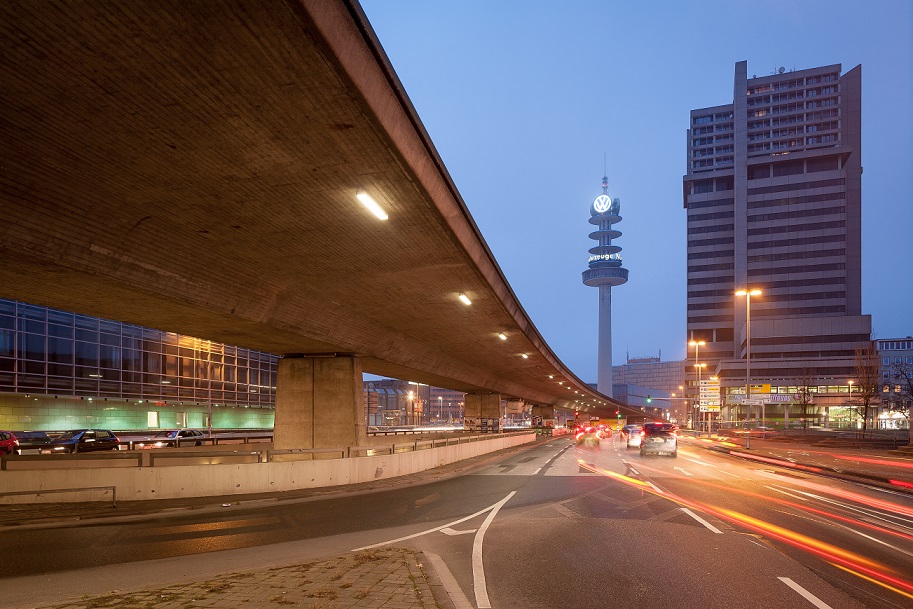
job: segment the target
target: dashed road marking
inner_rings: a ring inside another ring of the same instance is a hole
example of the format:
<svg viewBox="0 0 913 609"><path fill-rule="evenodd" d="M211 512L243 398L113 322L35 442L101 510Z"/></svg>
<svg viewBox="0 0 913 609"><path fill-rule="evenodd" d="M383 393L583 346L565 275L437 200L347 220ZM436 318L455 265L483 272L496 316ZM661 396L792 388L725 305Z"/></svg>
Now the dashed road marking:
<svg viewBox="0 0 913 609"><path fill-rule="evenodd" d="M779 577L777 578L819 609L833 609L807 590L789 578L785 577Z"/></svg>

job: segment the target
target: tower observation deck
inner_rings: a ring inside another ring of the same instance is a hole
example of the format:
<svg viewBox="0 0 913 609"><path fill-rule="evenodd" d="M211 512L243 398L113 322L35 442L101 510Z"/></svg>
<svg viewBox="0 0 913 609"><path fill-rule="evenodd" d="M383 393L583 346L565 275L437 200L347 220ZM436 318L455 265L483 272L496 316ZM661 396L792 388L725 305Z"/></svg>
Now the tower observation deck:
<svg viewBox="0 0 913 609"><path fill-rule="evenodd" d="M603 177L602 185L603 193L594 200L590 209L591 217L588 221L598 228L588 235L598 244L589 249L588 269L582 273L582 280L585 285L599 288L598 370L597 391L612 397L611 287L626 283L628 279L628 270L622 267L621 247L612 244L612 240L620 237L622 233L612 227L621 221L619 198L611 199L607 193L607 177Z"/></svg>

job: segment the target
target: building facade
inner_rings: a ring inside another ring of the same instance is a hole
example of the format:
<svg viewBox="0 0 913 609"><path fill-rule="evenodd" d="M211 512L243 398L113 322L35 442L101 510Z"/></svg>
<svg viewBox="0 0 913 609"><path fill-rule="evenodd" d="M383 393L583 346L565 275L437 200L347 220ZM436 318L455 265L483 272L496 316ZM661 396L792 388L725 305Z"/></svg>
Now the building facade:
<svg viewBox="0 0 913 609"><path fill-rule="evenodd" d="M208 427L210 415L215 428L272 428L278 356L157 330L9 300L0 299L0 429L59 430L87 427L101 427L121 430L178 427Z"/></svg>
<svg viewBox="0 0 913 609"><path fill-rule="evenodd" d="M913 404L913 337L880 339L875 341L880 363L879 373L881 397L881 405L877 417L876 426L883 429L896 429L909 428L909 418Z"/></svg>
<svg viewBox="0 0 913 609"><path fill-rule="evenodd" d="M750 417L745 402L748 381L760 388L751 390L752 419L771 417L785 423L798 386L814 388L813 407L803 409L803 417L827 424L831 407L845 406L854 371L854 354L871 340L871 318L861 312L861 65L843 74L840 64L749 78L746 61L736 65L732 103L691 111L687 145L687 172L683 179L683 196L687 217L687 341L705 341L699 350L705 373L719 377L723 403L719 418L727 422ZM689 370L689 395L696 397L696 373ZM736 297L736 290L761 290L753 297Z"/></svg>
<svg viewBox="0 0 913 609"><path fill-rule="evenodd" d="M649 394L655 398L662 398L662 406L666 408L670 419L682 425L689 419L691 402L684 394L686 379L686 361L671 361L663 362L660 357L627 358L626 364L613 367L613 377L615 382L650 389ZM631 405L646 406L646 402Z"/></svg>

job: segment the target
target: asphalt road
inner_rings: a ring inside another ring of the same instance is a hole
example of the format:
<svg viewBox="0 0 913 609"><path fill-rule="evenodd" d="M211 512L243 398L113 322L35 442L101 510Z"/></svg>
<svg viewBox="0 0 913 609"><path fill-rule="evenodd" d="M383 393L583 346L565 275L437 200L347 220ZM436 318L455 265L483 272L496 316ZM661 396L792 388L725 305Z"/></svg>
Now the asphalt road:
<svg viewBox="0 0 913 609"><path fill-rule="evenodd" d="M908 496L738 460L702 449L701 444L683 437L678 457L641 457L636 450L627 450L617 437L594 445L579 445L563 437L517 452L474 473L434 483L376 493L301 502L266 502L256 507L212 513L177 513L165 518L0 533L0 546L8 559L1 564L0 595L25 586L66 589L99 586L114 578L126 587L132 578L144 584L190 570L202 574L350 551L375 545L411 546L437 558L435 569L474 607L518 608L591 607L709 608L720 607L874 609L913 607L913 500Z"/></svg>

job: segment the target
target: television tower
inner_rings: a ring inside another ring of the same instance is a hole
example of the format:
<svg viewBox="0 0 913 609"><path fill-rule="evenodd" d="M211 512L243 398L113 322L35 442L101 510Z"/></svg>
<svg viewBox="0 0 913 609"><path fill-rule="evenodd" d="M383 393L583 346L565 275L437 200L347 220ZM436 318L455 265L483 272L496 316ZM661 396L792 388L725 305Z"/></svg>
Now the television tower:
<svg viewBox="0 0 913 609"><path fill-rule="evenodd" d="M598 363L597 391L612 398L612 343L611 320L611 287L626 283L628 279L628 270L622 267L621 246L612 245L612 240L620 237L622 233L612 227L621 221L619 198L611 199L607 193L608 181L605 175L602 181L603 193L594 200L590 209L591 217L588 221L598 228L588 235L598 244L589 249L588 269L582 273L583 284L599 288Z"/></svg>

